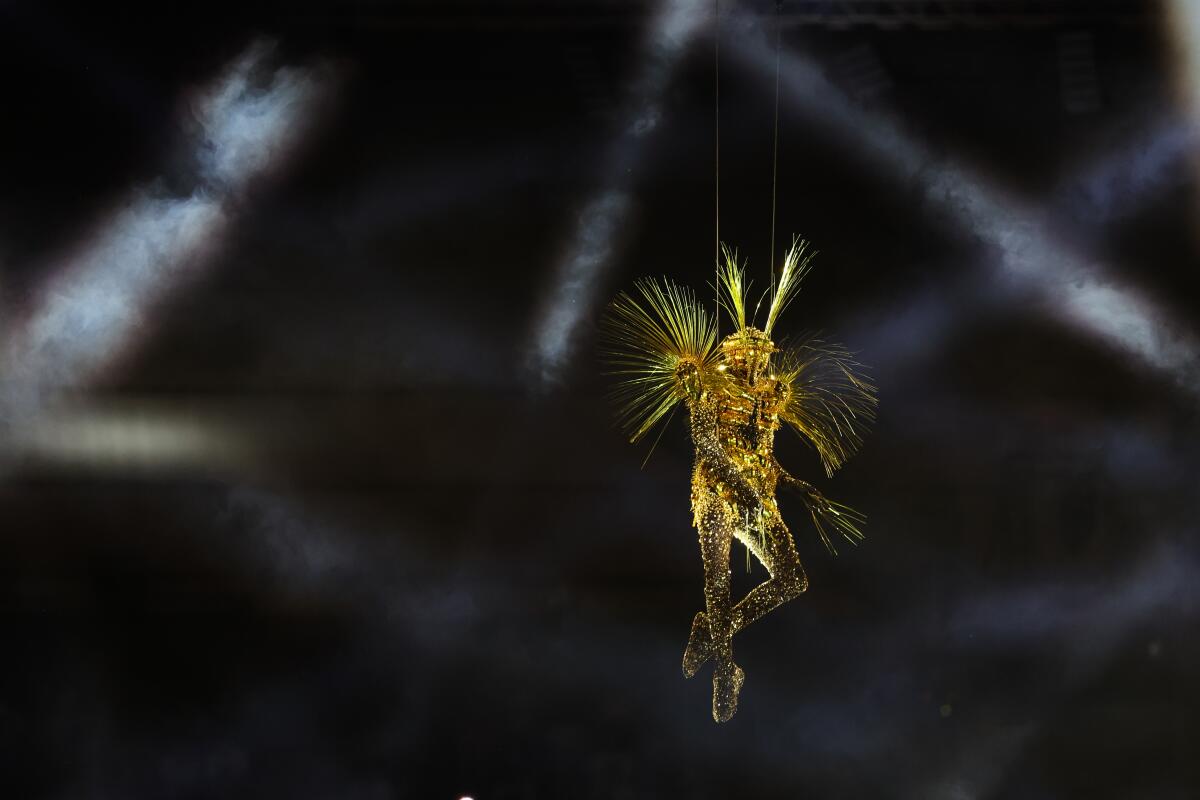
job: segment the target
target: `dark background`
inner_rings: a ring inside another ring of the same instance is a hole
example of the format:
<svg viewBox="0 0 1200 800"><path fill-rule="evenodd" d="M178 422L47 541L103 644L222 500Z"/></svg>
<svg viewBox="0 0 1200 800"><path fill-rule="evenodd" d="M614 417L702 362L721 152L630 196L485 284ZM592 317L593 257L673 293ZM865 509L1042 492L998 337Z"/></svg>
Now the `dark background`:
<svg viewBox="0 0 1200 800"><path fill-rule="evenodd" d="M612 425L592 336L602 302L641 274L666 274L706 292L713 244L713 38L703 25L663 93L661 125L642 140L626 181L632 199L566 365L549 383L530 364L531 341L582 208L609 184L654 6L635 2L169 4L139 10L0 3L0 314L19 316L54 263L134 187L174 178L183 98L261 35L276 39L282 64L333 63L343 80L318 129L290 165L247 191L219 252L191 284L165 298L136 346L74 397L81 414L216 427L238 442L239 459L160 461L22 452L0 482L0 793L13 798L456 798L460 797L1185 798L1200 794L1196 382L1152 369L1060 318L1052 302L989 289L993 249L930 199L920 168L898 181L812 109L785 101L780 109L778 242L800 232L821 252L783 328L824 330L857 351L880 385L880 417L861 454L830 482L797 439L780 436L781 461L869 516L866 543L829 557L794 502L782 501L811 581L810 591L738 638L735 652L748 677L735 719L713 724L708 670L685 682L679 661L701 594L701 569L688 504L690 445L677 418L647 464ZM1078 188L1092 163L1145 157L1147 132L1183 113L1164 10L1150 3L978 3L978 20L916 18L888 27L886 4L784 3L783 50L812 58L861 113L892 120L939 165L958 164L1030 209L1179 321L1199 318L1194 163L1181 156L1153 170L1127 194ZM731 55L721 62L721 234L761 268L770 245L772 84ZM1096 94L1072 110L1063 85L1064 36L1091 42ZM735 591L759 580L734 547ZM772 28L772 3L742 9Z"/></svg>

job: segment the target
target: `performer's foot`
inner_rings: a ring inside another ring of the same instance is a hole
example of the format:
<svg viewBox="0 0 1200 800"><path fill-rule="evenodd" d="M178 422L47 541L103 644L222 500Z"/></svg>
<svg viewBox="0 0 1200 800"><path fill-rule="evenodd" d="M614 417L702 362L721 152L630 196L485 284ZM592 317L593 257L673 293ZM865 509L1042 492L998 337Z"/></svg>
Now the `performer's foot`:
<svg viewBox="0 0 1200 800"><path fill-rule="evenodd" d="M686 678L691 678L712 655L712 644L706 614L698 611L694 618L687 646L683 658L683 671Z"/></svg>
<svg viewBox="0 0 1200 800"><path fill-rule="evenodd" d="M719 658L714 672L713 683L713 716L715 721L720 722L728 721L736 712L738 697L744 681L744 671L733 662L731 658Z"/></svg>

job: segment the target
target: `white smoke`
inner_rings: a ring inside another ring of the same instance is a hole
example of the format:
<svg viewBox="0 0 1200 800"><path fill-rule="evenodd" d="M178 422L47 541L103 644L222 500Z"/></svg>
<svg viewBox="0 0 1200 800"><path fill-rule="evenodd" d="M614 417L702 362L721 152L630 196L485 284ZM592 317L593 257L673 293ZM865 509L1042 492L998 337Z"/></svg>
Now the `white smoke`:
<svg viewBox="0 0 1200 800"><path fill-rule="evenodd" d="M11 423L35 411L57 391L82 384L124 352L146 326L154 306L215 249L230 218L232 201L254 180L281 163L301 139L307 117L312 115L329 77L319 70L273 69L268 63L272 46L257 41L196 102L193 115L199 129L192 147L199 167L198 186L188 197L168 196L153 188L141 188L98 229L97 235L51 269L53 276L27 310L22 324L7 323L0 353L0 374L4 377L0 401L0 420Z"/></svg>
<svg viewBox="0 0 1200 800"><path fill-rule="evenodd" d="M111 219L102 234L58 273L46 289L24 326L6 335L2 357L4 381L3 412L16 415L36 410L48 393L79 384L115 355L143 324L151 301L188 265L188 257L198 253L222 227L225 216L218 201L204 198L157 198L142 193Z"/></svg>
<svg viewBox="0 0 1200 800"><path fill-rule="evenodd" d="M619 244L619 233L628 216L632 198L624 184L628 171L625 165L635 159L641 140L656 129L662 117L662 99L680 59L703 21L709 17L711 6L698 0L666 0L652 22L644 48L641 73L630 90L629 119L622 136L613 144L608 163L615 178L588 202L579 216L571 242L555 270L554 282L544 302L535 333L530 360L547 385L557 379L571 351L572 341L580 322L593 306L601 275L611 261Z"/></svg>
<svg viewBox="0 0 1200 800"><path fill-rule="evenodd" d="M855 104L829 82L815 62L795 53L784 53L780 63L781 96L812 113L813 122L831 128L842 142L850 143L898 181L916 181L923 188L926 201L937 212L995 250L997 267L985 279L1013 289L1032 290L1043 304L1046 313L1139 359L1143 364L1170 375L1191 392L1200 393L1197 364L1200 359L1200 343L1184 323L1132 287L1120 284L1100 265L1068 247L1045 229L1046 214L1025 206L963 167L938 161L930 151L909 138L891 118ZM766 74L774 75L775 55L756 23L750 21L736 41L737 57Z"/></svg>
<svg viewBox="0 0 1200 800"><path fill-rule="evenodd" d="M203 176L227 191L233 191L280 162L295 145L320 91L324 76L315 70L284 67L269 71L267 65L274 49L269 42L259 41L252 44L230 67L218 82L196 103L195 120L199 128L198 154Z"/></svg>
<svg viewBox="0 0 1200 800"><path fill-rule="evenodd" d="M224 415L203 409L176 410L147 399L122 399L96 402L60 402L14 430L9 444L17 456L41 465L63 466L72 469L88 468L117 469L135 472L142 470L159 475L172 470L198 470L205 473L234 471L243 473L252 468L253 460L245 444L247 436Z"/></svg>
<svg viewBox="0 0 1200 800"><path fill-rule="evenodd" d="M560 371L568 355L572 335L582 316L590 308L597 286L597 279L612 257L620 225L626 217L630 202L629 193L619 190L611 190L595 198L579 216L570 254L558 265L555 286L543 313L537 334L536 357L544 382L552 382Z"/></svg>
<svg viewBox="0 0 1200 800"><path fill-rule="evenodd" d="M1149 621L1169 615L1193 616L1197 598L1196 579L1200 566L1189 549L1175 545L1159 545L1117 579L1064 581L1061 576L1020 587L1010 587L968 598L950 617L946 627L950 638L982 648L1013 652L1034 642L1050 642L1061 652L1059 679L1068 690L1086 684L1107 667L1134 631L1145 629ZM995 788L1006 776L1042 723L1028 719L1005 722L992 719L971 734L971 741L947 761L944 773L912 794L913 798L993 797ZM1043 712L1043 718L1053 718L1055 709L1051 706Z"/></svg>
<svg viewBox="0 0 1200 800"><path fill-rule="evenodd" d="M1181 168L1200 140L1195 124L1172 114L1157 114L1161 118L1152 126L1139 131L1112 151L1078 167L1075 173L1058 191L1054 205L1067 211L1074 221L1094 229L1132 214L1144 208L1146 200L1182 184L1187 178L1188 172Z"/></svg>

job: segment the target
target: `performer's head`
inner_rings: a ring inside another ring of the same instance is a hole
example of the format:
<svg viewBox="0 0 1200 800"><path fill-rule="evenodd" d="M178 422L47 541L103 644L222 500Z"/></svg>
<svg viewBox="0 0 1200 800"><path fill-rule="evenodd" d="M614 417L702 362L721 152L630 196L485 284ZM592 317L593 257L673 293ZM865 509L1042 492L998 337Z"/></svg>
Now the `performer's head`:
<svg viewBox="0 0 1200 800"><path fill-rule="evenodd" d="M722 359L727 375L753 385L769 371L770 357L777 350L767 334L756 328L748 326L728 336L722 341L720 346Z"/></svg>

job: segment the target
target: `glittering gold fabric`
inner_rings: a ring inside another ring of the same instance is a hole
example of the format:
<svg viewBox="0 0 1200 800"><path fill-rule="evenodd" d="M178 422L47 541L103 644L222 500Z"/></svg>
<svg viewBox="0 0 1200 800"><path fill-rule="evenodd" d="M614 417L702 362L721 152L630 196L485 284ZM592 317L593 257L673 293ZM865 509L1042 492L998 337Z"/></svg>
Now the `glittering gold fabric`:
<svg viewBox="0 0 1200 800"><path fill-rule="evenodd" d="M875 393L846 349L810 338L782 351L770 338L777 319L793 298L810 263L803 242L796 242L787 255L777 284L772 280L767 320L761 331L747 320L745 271L727 249L719 278L721 304L736 328L717 345L716 319L711 319L689 290L668 281L642 280L636 284L640 299L623 293L611 304L602 329L603 348L611 373L621 378L613 392L632 442L638 441L682 402L688 410L695 455L691 494L693 521L699 536L705 581L705 608L695 616L683 660L683 672L689 678L713 658L713 716L719 723L733 717L745 675L732 659L732 636L774 609L804 592L809 584L790 533L780 515L774 494L780 482L798 491L820 536L832 551L829 529L854 542L861 539L862 515L823 496L817 489L785 472L774 456L774 436L785 422L814 447L829 476L856 451L876 405ZM735 537L763 564L770 576L734 605L730 596L730 547Z"/></svg>

